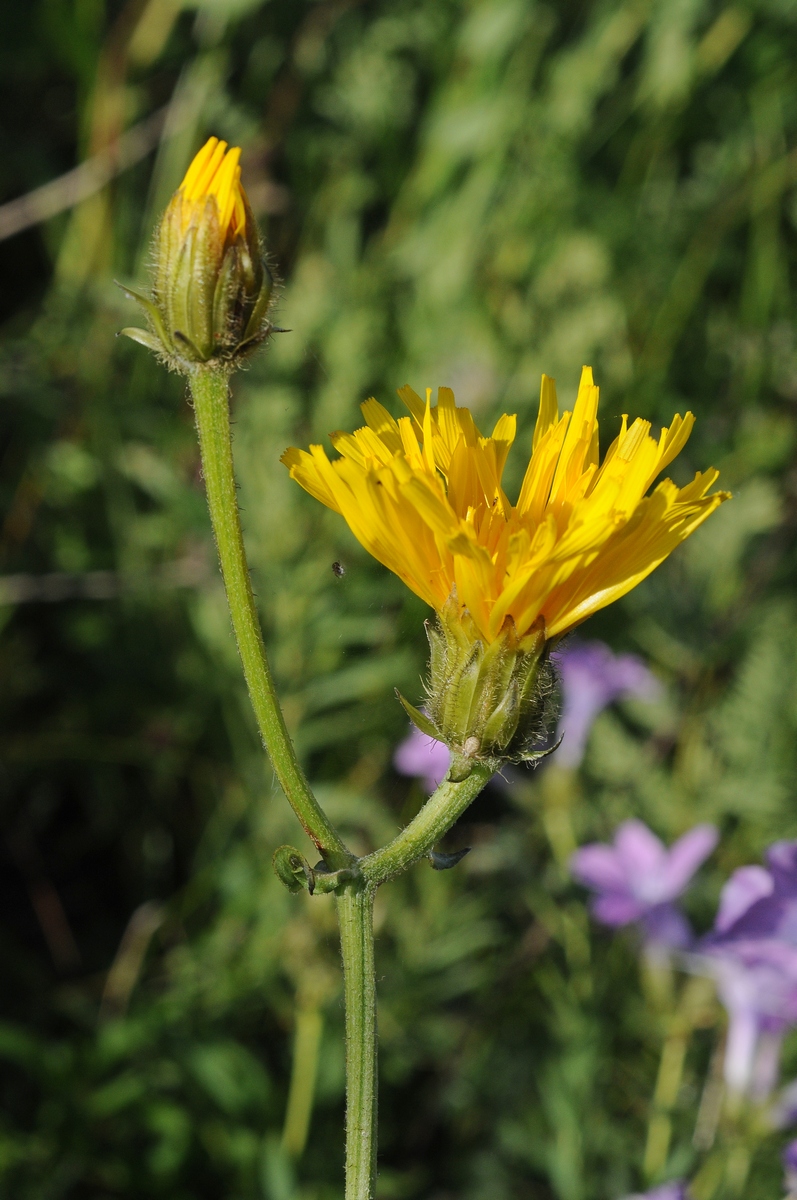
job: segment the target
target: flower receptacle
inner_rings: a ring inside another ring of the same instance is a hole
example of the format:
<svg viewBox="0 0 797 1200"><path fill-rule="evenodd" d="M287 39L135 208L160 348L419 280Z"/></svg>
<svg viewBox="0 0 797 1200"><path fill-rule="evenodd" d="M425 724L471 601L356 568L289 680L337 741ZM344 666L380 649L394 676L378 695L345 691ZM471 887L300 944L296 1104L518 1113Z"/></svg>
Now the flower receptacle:
<svg viewBox="0 0 797 1200"><path fill-rule="evenodd" d="M466 778L475 762L486 763L498 769L502 763L528 761L540 756L539 746L547 734L551 715L554 674L542 621L520 641L510 618L497 638L488 643L479 634L468 613L453 594L435 621L426 623L430 654L425 713L400 698L409 716L421 731L447 744L453 756L448 776L453 782Z"/></svg>

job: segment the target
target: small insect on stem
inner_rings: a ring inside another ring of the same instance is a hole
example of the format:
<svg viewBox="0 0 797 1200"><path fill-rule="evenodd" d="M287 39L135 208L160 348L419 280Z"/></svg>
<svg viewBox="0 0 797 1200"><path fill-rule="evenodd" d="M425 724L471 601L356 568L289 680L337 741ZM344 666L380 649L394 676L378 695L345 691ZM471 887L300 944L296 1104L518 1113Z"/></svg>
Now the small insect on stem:
<svg viewBox="0 0 797 1200"><path fill-rule="evenodd" d="M337 560L332 563L332 571L337 578L342 578L346 573L346 567L339 561Z"/></svg>

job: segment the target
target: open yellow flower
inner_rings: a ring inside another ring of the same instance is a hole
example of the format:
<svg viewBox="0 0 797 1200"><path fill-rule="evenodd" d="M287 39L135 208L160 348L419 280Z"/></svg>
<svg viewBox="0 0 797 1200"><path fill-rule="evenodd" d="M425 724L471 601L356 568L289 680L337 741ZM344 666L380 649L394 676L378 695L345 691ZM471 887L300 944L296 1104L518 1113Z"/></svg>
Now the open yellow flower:
<svg viewBox="0 0 797 1200"><path fill-rule="evenodd" d="M263 259L259 232L241 182L240 149L212 136L195 156L164 213L156 233L154 249L155 272L151 299L126 288L125 292L140 303L148 315L150 330L128 329L121 331L164 357L175 369L189 373L205 363L226 369L261 343L271 331L268 313L274 283Z"/></svg>
<svg viewBox="0 0 797 1200"><path fill-rule="evenodd" d="M546 639L557 638L633 588L649 574L727 498L727 492L708 493L719 473L713 469L700 473L684 489L665 479L647 496L652 483L685 446L695 419L677 416L655 441L648 421L623 419L621 431L599 465L597 412L599 392L589 367L584 367L574 411L559 416L554 380L544 376L531 458L516 505L511 504L501 486L503 468L516 431L516 417L503 415L488 438L481 435L468 409L457 407L451 389L440 388L436 407L406 386L398 392L411 414L396 421L374 398L361 406L367 425L353 434L335 433L330 440L342 456L331 463L321 446L312 446L309 453L291 448L281 458L295 480L319 500L342 515L361 544L439 613L453 594L488 644L511 622L521 645L543 627Z"/></svg>

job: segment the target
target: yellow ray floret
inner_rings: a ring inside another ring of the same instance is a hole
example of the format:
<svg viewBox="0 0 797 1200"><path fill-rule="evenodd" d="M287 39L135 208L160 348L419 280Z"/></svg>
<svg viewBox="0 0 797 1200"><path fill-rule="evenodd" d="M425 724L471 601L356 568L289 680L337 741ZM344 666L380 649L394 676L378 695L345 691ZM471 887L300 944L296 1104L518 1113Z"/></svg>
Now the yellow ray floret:
<svg viewBox="0 0 797 1200"><path fill-rule="evenodd" d="M208 197L213 196L217 206L220 232L223 238L234 238L244 233L246 222L246 208L243 188L241 184L240 148L227 149L227 143L212 136L193 159L179 189L182 200L182 215L183 233L187 229L195 212L202 210Z"/></svg>
<svg viewBox="0 0 797 1200"><path fill-rule="evenodd" d="M516 417L502 416L489 437L481 436L468 409L457 407L451 389L440 387L435 407L428 389L425 403L409 386L398 391L411 415L396 420L373 398L361 407L367 425L351 434L335 433L330 440L342 456L331 462L321 446L312 446L309 453L291 447L281 458L293 478L321 502L342 515L362 545L438 612L454 592L484 638L492 642L511 619L520 639L543 621L548 638L557 638L640 583L729 496L725 492L708 493L719 473L712 468L681 489L666 479L647 495L653 481L684 447L695 421L691 413L677 416L655 441L648 422L638 419L628 428L625 416L619 434L599 464L597 411L599 393L589 367L584 367L574 409L559 416L554 380L544 376L532 453L516 506L509 501L501 486L503 468L516 431Z"/></svg>

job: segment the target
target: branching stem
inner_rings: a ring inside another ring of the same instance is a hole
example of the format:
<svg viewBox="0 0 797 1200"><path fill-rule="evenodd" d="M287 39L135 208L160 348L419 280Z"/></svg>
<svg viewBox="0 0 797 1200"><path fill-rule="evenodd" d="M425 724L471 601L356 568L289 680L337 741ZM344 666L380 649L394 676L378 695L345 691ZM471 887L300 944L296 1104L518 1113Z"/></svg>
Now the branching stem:
<svg viewBox="0 0 797 1200"><path fill-rule="evenodd" d="M365 878L374 886L396 876L420 859L428 855L485 786L493 773L494 768L476 763L467 778L459 782L443 781L418 814L389 844L360 860L359 866Z"/></svg>

